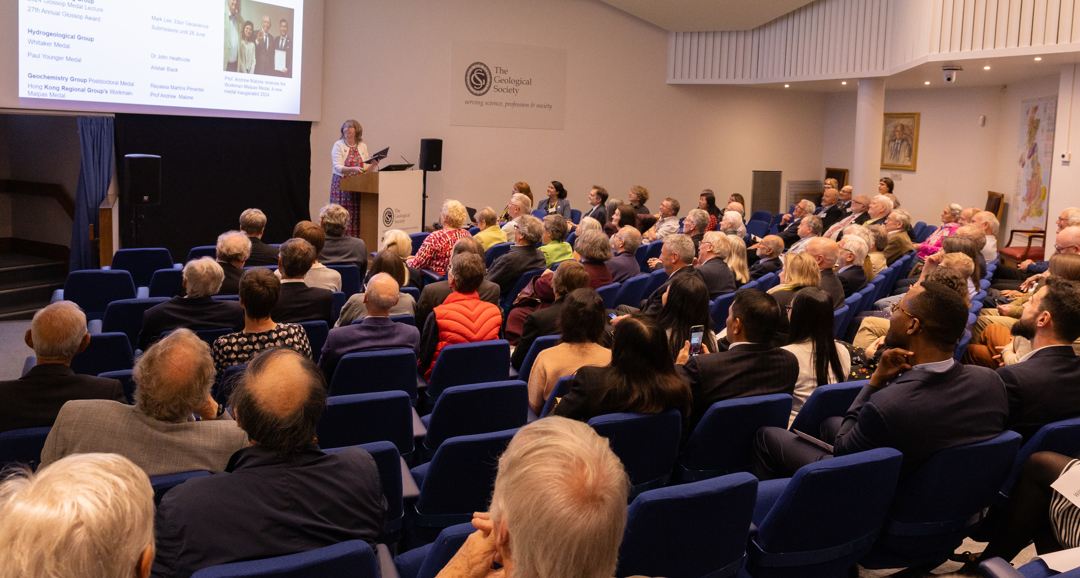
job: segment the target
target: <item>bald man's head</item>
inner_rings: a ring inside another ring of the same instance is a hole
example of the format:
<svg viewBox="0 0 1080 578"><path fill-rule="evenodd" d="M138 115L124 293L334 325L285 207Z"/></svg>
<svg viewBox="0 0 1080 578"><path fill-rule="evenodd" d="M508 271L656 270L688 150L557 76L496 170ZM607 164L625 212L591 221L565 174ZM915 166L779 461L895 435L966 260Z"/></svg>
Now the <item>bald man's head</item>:
<svg viewBox="0 0 1080 578"><path fill-rule="evenodd" d="M1073 253L1080 254L1080 226L1070 226L1063 229L1057 235L1055 242L1056 247L1061 248L1056 252L1063 253Z"/></svg>
<svg viewBox="0 0 1080 578"><path fill-rule="evenodd" d="M230 398L230 406L234 408L238 425L246 432L252 441L284 457L297 453L315 442L316 426L326 405L326 383L320 370L310 359L289 348L273 348L259 353L250 362L241 382Z"/></svg>
<svg viewBox="0 0 1080 578"><path fill-rule="evenodd" d="M839 245L833 240L823 237L817 237L808 242L805 252L816 260L820 269L831 269L836 262L839 251Z"/></svg>
<svg viewBox="0 0 1080 578"><path fill-rule="evenodd" d="M369 316L387 316L392 308L399 302L399 285L393 277L386 273L379 273L372 277L367 284L364 296L364 303L366 304Z"/></svg>

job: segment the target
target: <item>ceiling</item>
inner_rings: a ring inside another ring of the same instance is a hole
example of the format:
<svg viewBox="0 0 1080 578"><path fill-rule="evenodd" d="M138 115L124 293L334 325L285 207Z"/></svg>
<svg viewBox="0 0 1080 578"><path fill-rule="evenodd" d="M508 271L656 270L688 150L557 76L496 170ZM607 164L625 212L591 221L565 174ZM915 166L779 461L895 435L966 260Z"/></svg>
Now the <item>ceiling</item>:
<svg viewBox="0 0 1080 578"><path fill-rule="evenodd" d="M748 30L760 26L810 3L813 0L667 0L660 2L653 0L603 0L604 2L661 28L673 32L716 31Z"/></svg>

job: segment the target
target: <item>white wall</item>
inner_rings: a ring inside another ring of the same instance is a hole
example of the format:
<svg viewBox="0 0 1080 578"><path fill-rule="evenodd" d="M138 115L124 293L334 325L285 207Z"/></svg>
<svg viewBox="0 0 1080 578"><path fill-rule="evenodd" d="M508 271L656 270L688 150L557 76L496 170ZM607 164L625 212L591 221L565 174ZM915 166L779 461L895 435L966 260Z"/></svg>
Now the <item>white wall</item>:
<svg viewBox="0 0 1080 578"><path fill-rule="evenodd" d="M916 171L881 171L881 175L895 179L895 191L902 203L915 219L937 224L944 204L954 201L964 206L985 206L987 190L1005 193L1008 202L1016 189L1017 177L1016 157L1020 126L1021 102L1026 99L1054 95L1057 91L1058 79L1057 74L1009 86L886 91L884 110L888 113L919 112L921 117ZM825 126L828 127L823 148L823 166L849 168L852 161L855 124L855 93L847 92L827 95L825 106ZM986 115L985 126L979 126L979 118ZM859 190L856 194L873 194Z"/></svg>
<svg viewBox="0 0 1080 578"><path fill-rule="evenodd" d="M1056 226L1054 221L1065 208L1080 206L1080 196L1077 192L1080 188L1080 146L1071 144L1071 138L1074 134L1080 138L1080 64L1062 65L1058 93L1057 121L1055 131L1054 161L1052 165L1048 215L1049 219L1046 246L1053 247L1056 234ZM1072 160L1065 164L1061 158L1061 153L1072 153Z"/></svg>
<svg viewBox="0 0 1080 578"><path fill-rule="evenodd" d="M588 187L598 183L623 200L634 183L648 187L653 198L647 205L654 211L664 196L675 196L684 206L695 206L701 188L713 188L721 198L736 191L749 197L753 170L782 170L784 180L821 179L821 138L825 97L817 93L720 86L678 86L665 84L668 33L597 0L553 0L541 3L505 2L494 5L464 0L411 0L381 5L378 10L350 0L326 0L322 119L312 127L312 214L328 201L331 176L329 151L345 118L359 119L370 151L391 146L389 162L401 162L400 154L416 163L421 138L443 138L443 172L428 174L428 224L437 219L438 208L445 198L457 198L472 206L491 205L502 208L515 181L526 181L540 194L552 179L565 183L573 208L584 208ZM565 130L514 129L449 126L450 50L454 38L564 48L568 50Z"/></svg>
<svg viewBox="0 0 1080 578"><path fill-rule="evenodd" d="M4 161L0 165L9 167L4 178L48 183L58 183L64 186L69 196L74 200L81 163L80 148L76 116L18 115L0 115L0 132L8 142ZM53 198L14 194L0 196L0 214L4 214L4 208L9 206L10 223L7 236L3 234L5 225L0 224L0 238L5 236L65 246L70 246L72 220Z"/></svg>

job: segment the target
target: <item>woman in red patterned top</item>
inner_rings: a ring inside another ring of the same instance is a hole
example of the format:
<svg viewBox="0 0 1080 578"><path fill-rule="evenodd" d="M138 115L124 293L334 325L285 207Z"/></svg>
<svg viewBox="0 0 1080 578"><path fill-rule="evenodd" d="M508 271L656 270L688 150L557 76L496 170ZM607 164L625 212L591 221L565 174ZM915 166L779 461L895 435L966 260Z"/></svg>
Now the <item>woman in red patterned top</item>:
<svg viewBox="0 0 1080 578"><path fill-rule="evenodd" d="M464 206L456 200L448 200L442 205L441 218L442 229L432 232L424 241L415 255L406 262L408 266L418 269L428 269L440 275L446 275L454 244L463 237L471 236L467 229L463 228L467 224L468 214Z"/></svg>

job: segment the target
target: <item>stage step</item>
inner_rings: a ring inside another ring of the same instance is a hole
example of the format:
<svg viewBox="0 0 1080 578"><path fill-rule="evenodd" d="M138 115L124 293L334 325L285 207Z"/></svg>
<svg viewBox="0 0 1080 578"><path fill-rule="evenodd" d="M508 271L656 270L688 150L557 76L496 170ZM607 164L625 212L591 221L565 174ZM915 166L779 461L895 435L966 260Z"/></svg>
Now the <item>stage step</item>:
<svg viewBox="0 0 1080 578"><path fill-rule="evenodd" d="M67 263L44 258L13 253L0 254L0 320L20 320L31 319L35 312L48 304L54 290L63 288L67 272Z"/></svg>

